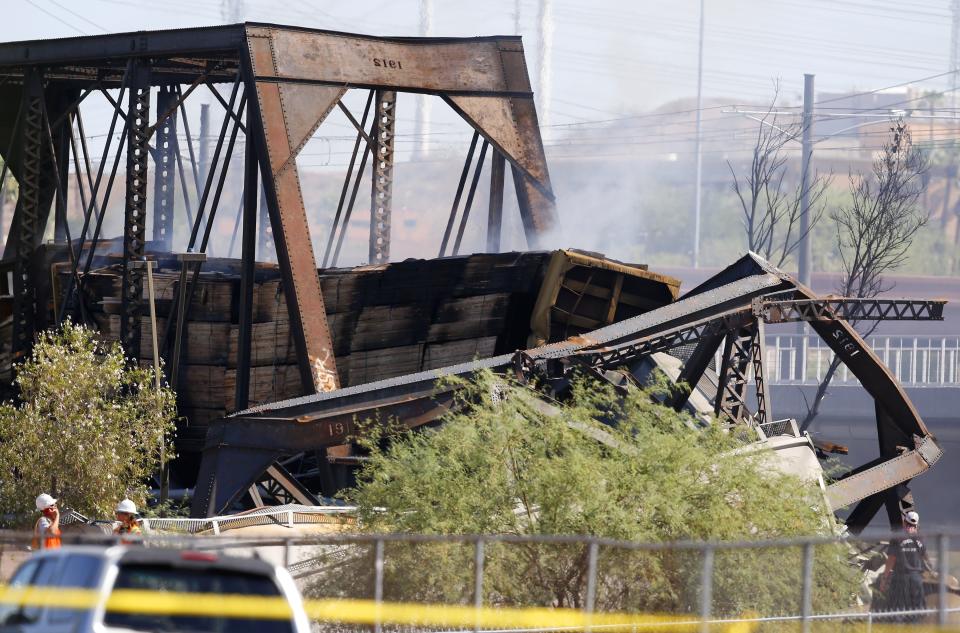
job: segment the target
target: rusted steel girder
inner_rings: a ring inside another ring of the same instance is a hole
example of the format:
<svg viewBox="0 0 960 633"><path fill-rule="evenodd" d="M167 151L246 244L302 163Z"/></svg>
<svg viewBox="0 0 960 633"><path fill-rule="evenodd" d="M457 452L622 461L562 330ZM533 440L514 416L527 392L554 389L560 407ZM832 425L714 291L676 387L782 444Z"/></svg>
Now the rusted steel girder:
<svg viewBox="0 0 960 633"><path fill-rule="evenodd" d="M765 328L763 320L756 320L756 335L752 348L751 361L756 393L757 407L754 418L755 424L760 425L773 421L772 404L768 388L768 382L766 378L767 365L766 363Z"/></svg>
<svg viewBox="0 0 960 633"><path fill-rule="evenodd" d="M527 239L531 247L536 247L539 237L556 226L555 201L547 167L521 41L518 37L455 39L382 38L247 24L246 31L251 52L258 49L254 70L258 82L292 82L285 85L369 88L440 95L511 163Z"/></svg>
<svg viewBox="0 0 960 633"><path fill-rule="evenodd" d="M127 113L128 133L126 171L126 195L124 229L121 334L121 343L128 359L135 360L140 357L141 319L143 297L143 271L134 264L144 258L147 211L147 173L149 153L148 149L150 130L149 112L150 106L150 69L148 64L137 62L133 66Z"/></svg>
<svg viewBox="0 0 960 633"><path fill-rule="evenodd" d="M261 135L258 140L267 151L260 156L260 169L267 194L267 205L273 229L272 233L284 282L284 290L291 322L291 332L296 347L303 388L308 394L339 389L339 382L328 324L295 160L297 154L346 90L338 87L259 80L259 76L276 77L278 63L270 31L250 33L248 28L249 62L247 84L257 94L250 111L260 122L253 133Z"/></svg>
<svg viewBox="0 0 960 633"><path fill-rule="evenodd" d="M26 83L23 94L22 118L21 167L20 191L16 216L11 232L16 229L16 255L14 275L14 307L12 352L14 362L19 361L29 351L36 333L37 293L38 280L34 265L34 246L40 241L45 225L41 202L41 171L45 144L43 142L43 80L39 70L33 69L26 77Z"/></svg>
<svg viewBox="0 0 960 633"><path fill-rule="evenodd" d="M366 87L378 89L371 227L370 262L380 263L389 258L393 112L396 90L440 94L511 163L529 244L555 225L554 202L521 46L515 38L451 40L378 39L342 34L248 25L246 29L249 60L247 82L257 92L256 115L260 118L266 156L261 158L274 238L284 278L293 334L301 367L301 379L307 393L339 388L338 378L295 161L299 151L349 87Z"/></svg>
<svg viewBox="0 0 960 633"><path fill-rule="evenodd" d="M374 150L369 247L368 261L372 264L380 264L389 262L392 205L396 95L396 91L386 90L378 90L375 97Z"/></svg>
<svg viewBox="0 0 960 633"><path fill-rule="evenodd" d="M943 320L943 308L946 301L938 300L835 298L828 297L813 299L764 300L757 303L756 313L768 323L782 323L800 321L832 321L840 319L849 321L870 320Z"/></svg>
<svg viewBox="0 0 960 633"><path fill-rule="evenodd" d="M178 95L170 87L164 86L157 92L157 109L158 117L170 112L159 124L156 128L154 140L154 161L155 165L152 239L167 251L172 250L172 241L174 228L175 194L175 180L176 158L179 148L177 136L177 113Z"/></svg>
<svg viewBox="0 0 960 633"><path fill-rule="evenodd" d="M737 423L751 416L746 400L747 395L748 373L754 354L755 346L764 344L758 340L758 330L755 323L749 323L726 334L717 398L715 402L715 414L727 417L730 421Z"/></svg>

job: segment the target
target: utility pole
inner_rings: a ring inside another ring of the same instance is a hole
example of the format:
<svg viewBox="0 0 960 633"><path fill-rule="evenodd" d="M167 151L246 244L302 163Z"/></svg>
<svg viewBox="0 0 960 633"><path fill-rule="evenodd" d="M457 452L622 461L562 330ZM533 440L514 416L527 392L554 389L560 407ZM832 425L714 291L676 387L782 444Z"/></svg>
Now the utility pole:
<svg viewBox="0 0 960 633"><path fill-rule="evenodd" d="M811 273L810 214L810 202L809 195L812 161L812 133L814 102L814 74L804 74L803 112L802 117L802 150L801 183L800 243L798 262L798 279L803 284L809 286Z"/></svg>
<svg viewBox="0 0 960 633"><path fill-rule="evenodd" d="M209 149L208 142L210 121L209 120L209 104L201 104L200 117L199 144L199 167L201 182L205 182L209 166Z"/></svg>
<svg viewBox="0 0 960 633"><path fill-rule="evenodd" d="M428 155L430 122L430 116L432 103L430 95L417 95L417 113L415 124L414 137L416 145L415 156L420 159L424 158ZM419 6L420 14L419 36L424 37L432 36L433 0L420 0Z"/></svg>
<svg viewBox="0 0 960 633"><path fill-rule="evenodd" d="M539 93L539 120L542 127L548 126L550 122L550 112L551 90L553 25L552 10L552 0L539 0L539 31L538 35L539 53L539 83L538 87Z"/></svg>
<svg viewBox="0 0 960 633"><path fill-rule="evenodd" d="M238 23L243 21L244 13L245 13L244 0L221 0L221 16L226 23Z"/></svg>
<svg viewBox="0 0 960 633"><path fill-rule="evenodd" d="M960 67L960 0L952 0L951 7L952 13L952 17L950 61L949 76L951 96L951 107L955 118L956 116L958 81L958 67Z"/></svg>
<svg viewBox="0 0 960 633"><path fill-rule="evenodd" d="M701 140L702 122L702 89L703 63L705 8L705 0L700 0L700 10L699 33L697 84L695 147L695 191L694 224L693 268L699 268L701 221L702 158L702 144Z"/></svg>

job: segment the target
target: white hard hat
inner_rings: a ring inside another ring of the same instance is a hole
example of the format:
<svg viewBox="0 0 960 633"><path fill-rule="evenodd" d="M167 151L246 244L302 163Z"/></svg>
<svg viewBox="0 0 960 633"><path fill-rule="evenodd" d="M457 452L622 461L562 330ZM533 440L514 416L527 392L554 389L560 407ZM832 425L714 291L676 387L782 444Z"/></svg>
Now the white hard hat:
<svg viewBox="0 0 960 633"><path fill-rule="evenodd" d="M39 511L42 511L53 506L57 504L57 500L47 493L43 493L36 497L36 506Z"/></svg>
<svg viewBox="0 0 960 633"><path fill-rule="evenodd" d="M907 524L915 526L919 524L919 514L915 511L909 511L904 514L904 519Z"/></svg>
<svg viewBox="0 0 960 633"><path fill-rule="evenodd" d="M115 512L120 512L133 514L137 514L137 509L135 504L132 500L128 499L123 499L116 508Z"/></svg>

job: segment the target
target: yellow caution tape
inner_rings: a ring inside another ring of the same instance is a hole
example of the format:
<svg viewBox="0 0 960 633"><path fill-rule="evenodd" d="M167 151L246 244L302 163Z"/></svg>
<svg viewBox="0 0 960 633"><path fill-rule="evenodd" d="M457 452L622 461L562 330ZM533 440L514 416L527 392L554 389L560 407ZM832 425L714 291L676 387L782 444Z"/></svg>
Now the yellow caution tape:
<svg viewBox="0 0 960 633"><path fill-rule="evenodd" d="M696 620L674 616L635 614L585 613L579 610L560 608L477 608L463 606L388 602L378 603L372 600L305 600L305 609L309 619L354 624L385 624L494 629L530 628L553 629L602 627L606 630L623 628L638 632L649 629L679 631L695 631L701 626ZM109 612L182 616L224 616L234 618L288 620L294 614L284 597L166 592L156 591L119 589L112 592L102 607ZM98 591L27 586L3 589L0 593L0 603L23 606L70 609L91 609L99 607L102 599ZM743 628L740 622L718 630L734 633L750 631L753 627Z"/></svg>
<svg viewBox="0 0 960 633"><path fill-rule="evenodd" d="M112 592L103 607L109 612L190 616L222 616L257 619L291 619L292 611L286 600L279 596L264 596L186 593L119 589ZM70 609L92 609L100 606L101 598L99 592L91 590L36 587L31 586L20 588L7 588L0 593L0 603L23 606Z"/></svg>
<svg viewBox="0 0 960 633"><path fill-rule="evenodd" d="M594 626L604 633L619 631L638 633L649 631L699 631L702 623L694 616L614 613L589 613L567 608L506 608L388 602L378 603L372 600L315 599L304 601L306 613L311 620L363 625L385 624L458 628L498 629L587 630ZM0 604L61 609L95 609L102 605L105 611L132 614L280 620L290 620L294 614L284 597L187 593L122 589L114 590L104 602L98 591L28 586L0 588ZM726 633L753 633L761 623L750 620L757 614L749 614L743 619L712 624L711 630ZM872 629L886 633L908 629L912 633L946 631L939 627L872 623ZM799 622L784 622L785 626L796 625L799 630Z"/></svg>

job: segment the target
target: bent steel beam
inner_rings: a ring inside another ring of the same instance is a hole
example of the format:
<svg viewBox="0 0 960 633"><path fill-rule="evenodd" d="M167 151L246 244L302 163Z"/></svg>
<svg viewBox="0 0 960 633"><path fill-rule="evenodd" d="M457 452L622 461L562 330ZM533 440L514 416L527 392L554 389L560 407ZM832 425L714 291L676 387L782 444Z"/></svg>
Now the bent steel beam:
<svg viewBox="0 0 960 633"><path fill-rule="evenodd" d="M260 157L264 188L267 192L267 204L283 280L293 339L296 347L303 389L308 393L331 391L340 387L333 351L333 344L328 324L295 160L296 156L345 91L343 87L262 81L256 79L259 75L274 76L278 73L271 35L255 31L248 39L247 87L255 91L256 97L249 111L259 123L256 127L257 141L267 150Z"/></svg>

